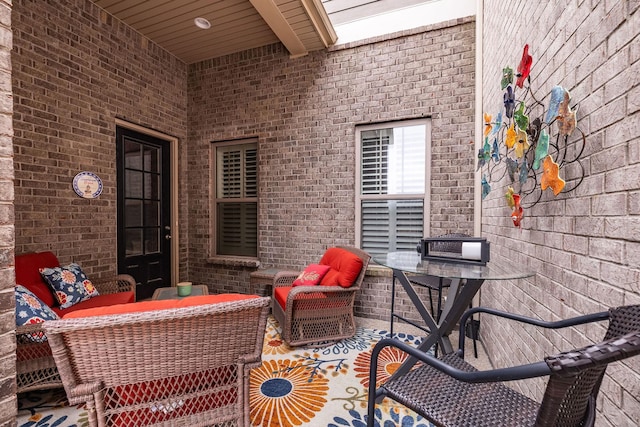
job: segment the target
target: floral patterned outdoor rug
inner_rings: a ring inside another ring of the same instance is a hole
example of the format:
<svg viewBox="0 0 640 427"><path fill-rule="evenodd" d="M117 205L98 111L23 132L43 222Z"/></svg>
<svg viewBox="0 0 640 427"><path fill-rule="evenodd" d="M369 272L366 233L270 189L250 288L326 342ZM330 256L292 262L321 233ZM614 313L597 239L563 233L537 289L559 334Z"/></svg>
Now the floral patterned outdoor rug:
<svg viewBox="0 0 640 427"><path fill-rule="evenodd" d="M362 328L358 328L355 336L324 347L307 347L291 348L281 340L279 324L269 316L265 337L262 366L252 371L250 393L251 420L254 427L288 426L335 427L360 427L366 425L366 413L370 355L375 343L388 335L387 331ZM19 395L18 427L81 427L88 426L86 410L81 407L69 407L63 390L50 390ZM389 399L384 399L382 403L376 406L375 421L376 426L429 427L429 423L420 416ZM379 377L382 382L403 362L406 356L393 348L388 347L379 354ZM397 338L416 346L422 338L406 334L398 334Z"/></svg>
<svg viewBox="0 0 640 427"><path fill-rule="evenodd" d="M89 427L87 412L82 405L74 406L69 406L64 389L52 389L50 390L39 390L18 395L18 408L17 425L20 427Z"/></svg>

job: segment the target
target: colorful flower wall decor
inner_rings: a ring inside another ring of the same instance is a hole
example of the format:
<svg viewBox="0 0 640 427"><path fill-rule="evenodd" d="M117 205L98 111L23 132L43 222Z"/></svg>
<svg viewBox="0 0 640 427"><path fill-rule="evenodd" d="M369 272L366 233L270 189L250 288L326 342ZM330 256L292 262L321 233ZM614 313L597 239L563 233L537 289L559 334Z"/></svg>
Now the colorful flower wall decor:
<svg viewBox="0 0 640 427"><path fill-rule="evenodd" d="M552 88L547 102L536 99L531 88L530 74L534 59L528 52L529 46L525 45L516 72L509 66L503 67L500 85L503 94L497 114L484 113L483 145L477 152L477 170L481 170L482 200L493 190L491 184L501 181L507 175L509 184L504 196L507 205L510 209L514 226L521 227L526 211L541 201L544 190L550 189L554 196L575 190L584 180L584 168L580 160L585 147L585 135L577 126L577 105L572 106L569 92L559 84Z"/></svg>

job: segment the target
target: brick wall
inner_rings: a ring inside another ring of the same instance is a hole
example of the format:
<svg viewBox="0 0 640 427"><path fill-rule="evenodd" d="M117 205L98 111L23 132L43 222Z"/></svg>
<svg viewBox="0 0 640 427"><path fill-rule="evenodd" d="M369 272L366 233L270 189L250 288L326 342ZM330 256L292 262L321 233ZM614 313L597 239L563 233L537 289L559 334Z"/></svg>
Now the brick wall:
<svg viewBox="0 0 640 427"><path fill-rule="evenodd" d="M326 248L333 245L353 245L355 241L355 125L424 117L432 117L432 190L430 228L433 235L457 231L473 233L473 151L474 89L475 22L471 17L399 34L336 47L292 60L279 44L192 65L189 70L189 155L188 159L190 223L189 246L190 277L195 281L209 283L212 288L227 291L246 290L247 271L209 262L209 186L203 171L210 171L209 156L211 141L257 136L259 140L259 258L264 265L299 269L320 257ZM358 314L386 318L388 291L384 290L391 279L370 278L358 298Z"/></svg>
<svg viewBox="0 0 640 427"><path fill-rule="evenodd" d="M80 259L92 275L115 271L115 116L185 139L188 133L189 150L180 144L181 194L181 226L181 266L185 272L188 254L191 279L221 291L244 291L249 270L209 263L209 141L258 135L260 142L260 257L265 265L299 268L320 256L327 245L354 243L355 124L428 116L433 120L431 234L473 230L472 170L475 156L467 142L473 139L474 61L474 21L466 19L331 49L291 61L279 44L201 63L188 67L99 10L90 1L66 0L51 2L15 0L11 25L11 2L0 1L0 79L13 75L15 140L12 153L10 122L0 128L0 162L15 163L15 189L11 187L11 166L0 170L0 301L2 319L12 317L12 262L15 196L15 252L52 249L65 262ZM528 42L534 57L533 88L542 97L557 83L567 87L580 106L578 117L588 141L585 157L586 180L578 191L555 198L547 196L528 213L522 230L513 229L498 185L483 204L483 232L492 242L492 258L508 258L538 272L534 279L483 287L482 303L551 319L599 310L607 306L640 302L638 286L640 191L639 18L638 1L511 2L507 0L485 0L483 106L490 113L502 99L498 83L503 65L518 63L523 45ZM481 330L486 339L495 362L538 359L540 354L597 339L601 331L593 327L565 335L528 336L526 332L483 319ZM623 381L639 375L626 364L618 364L604 381L598 425L629 425L640 417L638 391ZM0 354L0 424L13 417L13 337L7 326L0 329L3 350ZM389 277L369 275L357 302L358 314L388 319ZM78 199L71 190L72 176L84 169L98 172L105 184L104 194L97 200ZM0 102L0 120L11 121L11 102ZM535 382L526 392L539 398L541 383ZM10 24L13 28L14 53L9 64ZM82 241L92 241L90 252Z"/></svg>
<svg viewBox="0 0 640 427"><path fill-rule="evenodd" d="M208 284L214 291L246 291L249 268L209 263L208 193L209 141L255 135L260 138L260 258L264 265L299 268L320 257L326 246L354 243L354 173L355 151L354 128L356 124L423 117L432 117L432 232L468 231L473 228L472 172L473 94L474 19L465 19L316 53L293 61L279 44L193 65L187 77L187 67L86 0L47 2L20 0L13 3L13 32L14 42L12 82L15 107L13 153L9 142L6 155L15 169L15 186L8 191L9 202L15 193L15 223L12 210L7 209L0 219L16 232L15 253L52 249L63 263L78 260L92 277L113 274L116 268L116 219L115 118L119 118L185 139L189 118L188 151L184 143L179 147L181 240L180 251L181 272L195 281ZM389 277L377 276L370 279L358 302L358 313L389 318L378 309L381 295L388 294ZM74 174L89 169L103 178L104 190L99 199L79 199L70 187ZM8 239L7 268L12 263L13 234ZM12 298L6 298L0 307L11 314L14 308ZM6 289L13 285L13 270L8 270ZM13 384L13 367L7 367L8 377ZM8 359L13 363L13 347L2 346L9 349ZM455 191L445 188L455 182ZM450 210L454 201L460 209Z"/></svg>
<svg viewBox="0 0 640 427"><path fill-rule="evenodd" d="M186 65L86 0L64 0L53 2L19 0L14 2L13 28L14 32L13 79L15 110L14 164L16 171L16 253L52 250L62 263L79 262L92 278L116 274L116 170L115 119L119 118L175 136L183 141L186 136ZM92 171L102 178L104 190L98 199L81 199L72 191L72 178L82 170Z"/></svg>
<svg viewBox="0 0 640 427"><path fill-rule="evenodd" d="M11 77L12 67L10 59L10 52L12 47L11 34L11 1L0 1L0 426L10 426L15 424L16 405L15 386L15 322L14 318L15 304L13 288L14 282L13 256L14 252L14 178L12 142L12 110Z"/></svg>
<svg viewBox="0 0 640 427"><path fill-rule="evenodd" d="M486 112L493 113L503 98L499 84L503 66L518 66L524 44L529 44L533 62L531 86L537 98L548 104L548 93L557 83L568 89L574 103L579 104L578 125L586 134L586 147L583 156L585 180L575 191L555 197L547 190L540 203L527 211L522 231L513 227L503 197L507 181L501 181L483 203L482 231L493 242L491 258L502 258L537 272L535 278L511 283L494 282L482 288L482 304L550 320L603 310L611 306L640 303L640 220L640 78L640 3L636 1L562 1L516 2L505 0L486 0L484 9L483 106ZM509 363L539 360L541 355L586 344L602 337L602 328L579 328L575 331L539 334L488 319L482 321L481 331L493 360L499 367ZM640 405L637 379L640 374L637 361L610 366L598 403L600 412L596 424L600 426L635 425L640 417ZM529 382L517 385L533 397L541 398L542 382ZM564 169L570 185L573 172Z"/></svg>

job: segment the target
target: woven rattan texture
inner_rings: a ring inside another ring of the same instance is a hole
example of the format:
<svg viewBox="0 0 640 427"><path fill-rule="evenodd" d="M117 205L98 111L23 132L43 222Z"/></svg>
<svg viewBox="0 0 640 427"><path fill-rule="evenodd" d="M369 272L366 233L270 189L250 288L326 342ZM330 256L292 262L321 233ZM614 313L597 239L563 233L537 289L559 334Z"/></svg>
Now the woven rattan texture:
<svg viewBox="0 0 640 427"><path fill-rule="evenodd" d="M474 384L462 382L426 365L422 365L406 374L385 384L385 388L388 396L421 414L438 426L482 427L528 426L533 425L538 406L536 402L499 383ZM473 367L454 354L443 357L447 363L462 370L475 371Z"/></svg>
<svg viewBox="0 0 640 427"><path fill-rule="evenodd" d="M259 366L270 299L265 297L231 302L174 309L46 322L45 328L70 403L87 403L90 426L116 425L120 427L163 426L249 425L248 393L250 368Z"/></svg>
<svg viewBox="0 0 640 427"><path fill-rule="evenodd" d="M17 371L16 380L18 393L41 389L60 388L62 384L48 342L34 342L34 337L41 338L45 336L41 323L18 327L16 331L16 367ZM135 292L136 282L130 275L118 275L113 278L92 282L101 295L131 291Z"/></svg>
<svg viewBox="0 0 640 427"><path fill-rule="evenodd" d="M608 364L637 354L640 349L640 342L637 338L640 328L640 305L613 308L609 312L609 326L602 343L562 353L545 359L553 373L549 379L540 409L539 426L574 426L581 425L590 398L594 401L598 393L601 381Z"/></svg>
<svg viewBox="0 0 640 427"><path fill-rule="evenodd" d="M290 346L298 346L307 344L338 340L351 337L355 334L354 308L355 294L360 288L365 275L370 258L369 254L357 248L351 247L340 247L357 255L363 262L363 266L358 277L352 286L346 289L340 286L299 286L292 289L287 296L286 308L282 308L274 297L273 300L273 315L282 327L282 337ZM273 288L274 292L278 287L290 286L300 272L280 272L274 277Z"/></svg>
<svg viewBox="0 0 640 427"><path fill-rule="evenodd" d="M614 308L609 311L609 326L603 342L545 358L549 369L549 377L543 399L540 404L497 382L472 384L460 381L428 365L421 365L399 378L393 378L381 386L382 394L391 398L418 412L437 426L464 426L468 427L487 426L585 427L594 425L596 399L606 367L610 363L640 354L640 305ZM476 370L453 353L442 358L446 363L458 369L471 372Z"/></svg>

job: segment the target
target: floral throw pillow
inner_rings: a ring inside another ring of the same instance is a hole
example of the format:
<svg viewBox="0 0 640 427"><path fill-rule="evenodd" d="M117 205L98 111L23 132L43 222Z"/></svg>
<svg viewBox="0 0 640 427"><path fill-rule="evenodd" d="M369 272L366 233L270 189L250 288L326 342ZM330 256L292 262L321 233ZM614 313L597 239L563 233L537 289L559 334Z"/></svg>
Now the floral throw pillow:
<svg viewBox="0 0 640 427"><path fill-rule="evenodd" d="M16 310L16 325L21 326L29 324L40 323L49 320L58 320L59 316L54 312L34 294L22 285L15 286ZM28 340L36 342L43 342L47 340L46 336L42 333L33 333Z"/></svg>
<svg viewBox="0 0 640 427"><path fill-rule="evenodd" d="M311 264L305 268L305 269L297 278L292 284L293 287L298 286L313 286L318 285L324 276L329 271L330 267L327 265Z"/></svg>
<svg viewBox="0 0 640 427"><path fill-rule="evenodd" d="M52 268L41 268L40 273L44 279L52 289L61 308L66 308L100 294L84 273L79 265L75 263L72 263L67 266Z"/></svg>

